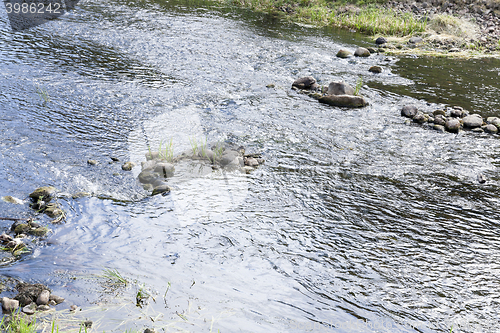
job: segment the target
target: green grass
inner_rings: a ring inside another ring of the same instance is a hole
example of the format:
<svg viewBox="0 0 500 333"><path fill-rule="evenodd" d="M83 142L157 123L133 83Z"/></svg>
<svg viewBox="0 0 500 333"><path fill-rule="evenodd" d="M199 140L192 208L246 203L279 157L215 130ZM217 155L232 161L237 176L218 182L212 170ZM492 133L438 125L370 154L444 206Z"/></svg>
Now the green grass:
<svg viewBox="0 0 500 333"><path fill-rule="evenodd" d="M36 330L36 318L33 318L32 322L27 321L23 315L22 315L20 309L12 314L9 322L4 324L5 316L0 323L0 328L3 332L8 333L34 333Z"/></svg>
<svg viewBox="0 0 500 333"><path fill-rule="evenodd" d="M362 77L359 77L355 87L354 90L354 95L357 96L359 95L360 88L361 88L363 84L363 80Z"/></svg>
<svg viewBox="0 0 500 333"><path fill-rule="evenodd" d="M121 275L116 269L110 269L106 268L100 276L101 277L108 280L111 284L116 285L120 285L127 286L129 282L128 281L128 280Z"/></svg>
<svg viewBox="0 0 500 333"><path fill-rule="evenodd" d="M48 93L46 89L37 85L36 90L36 91L39 96L45 103L50 102L50 98Z"/></svg>

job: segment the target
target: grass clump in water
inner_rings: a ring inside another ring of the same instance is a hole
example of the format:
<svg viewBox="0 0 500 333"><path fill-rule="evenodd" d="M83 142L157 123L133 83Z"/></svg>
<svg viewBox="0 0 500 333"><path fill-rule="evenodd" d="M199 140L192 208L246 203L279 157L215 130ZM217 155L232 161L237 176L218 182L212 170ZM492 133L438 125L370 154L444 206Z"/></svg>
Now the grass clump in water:
<svg viewBox="0 0 500 333"><path fill-rule="evenodd" d="M36 330L36 320L31 320L24 316L23 315L20 310L13 313L7 322L5 315L0 323L0 328L2 332L9 333L34 333Z"/></svg>
<svg viewBox="0 0 500 333"><path fill-rule="evenodd" d="M106 268L108 269L104 269L103 274L99 276L107 280L108 280L109 283L113 285L120 286L118 285L127 286L128 284L128 280L121 275L116 269L110 269Z"/></svg>

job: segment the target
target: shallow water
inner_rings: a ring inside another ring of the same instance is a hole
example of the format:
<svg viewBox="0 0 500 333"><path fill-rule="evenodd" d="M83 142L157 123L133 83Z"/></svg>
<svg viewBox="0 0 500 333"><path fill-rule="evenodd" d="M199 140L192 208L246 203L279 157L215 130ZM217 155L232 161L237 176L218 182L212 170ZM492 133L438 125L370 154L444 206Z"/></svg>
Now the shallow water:
<svg viewBox="0 0 500 333"><path fill-rule="evenodd" d="M68 214L64 224L52 225L50 237L32 244L32 253L13 260L4 254L0 275L47 284L67 301L56 308L64 313L72 303L84 309L79 316L95 320L94 332L156 327L165 331L278 332L328 331L343 332L450 332L498 332L500 254L499 215L498 137L463 132L458 135L439 133L417 125L406 125L399 112L404 103L415 103L426 110L455 104L483 115L498 115L498 60L453 61L375 56L364 59L337 59L337 49L369 44L358 36L330 29L317 29L286 23L274 17L197 2L109 2L81 1L76 10L51 23L23 32L11 33L4 11L0 15L0 56L2 60L0 83L0 182L1 194L24 198L37 186L54 185L61 193L58 200ZM147 152L172 139L175 154L190 148L190 139L224 141L246 146L248 152L262 152L267 163L250 175L216 172L195 177L193 169L170 180L173 190L170 195L150 197L135 180L140 168L125 173L119 163L109 164L111 156L140 163ZM354 86L360 76L365 84L360 91L371 102L369 107L352 110L329 107L289 90L294 79L311 74L323 84L342 79ZM125 288L112 288L97 277L106 268L116 269L132 282ZM35 214L27 206L0 203L4 216L26 217ZM155 297L146 308L135 308L135 294L142 286ZM376 64L385 67L381 75L370 74L367 68ZM72 199L70 195L80 191L92 192L93 197ZM51 101L44 102L36 88L46 89ZM489 179L484 185L476 183L480 171ZM101 162L96 166L86 165L89 158ZM2 220L4 232L11 226ZM50 219L38 216L44 224Z"/></svg>

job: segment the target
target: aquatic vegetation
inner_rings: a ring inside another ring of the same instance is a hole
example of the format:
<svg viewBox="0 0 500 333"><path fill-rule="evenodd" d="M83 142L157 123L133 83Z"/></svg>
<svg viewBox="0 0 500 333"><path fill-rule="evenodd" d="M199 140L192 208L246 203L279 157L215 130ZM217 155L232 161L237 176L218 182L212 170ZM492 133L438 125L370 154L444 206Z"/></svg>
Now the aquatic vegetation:
<svg viewBox="0 0 500 333"><path fill-rule="evenodd" d="M145 302L151 295L150 294L145 288L144 284L140 286L136 294L136 306L137 306L141 307Z"/></svg>
<svg viewBox="0 0 500 333"><path fill-rule="evenodd" d="M108 280L108 282L114 285L121 285L125 286L129 283L127 279L122 276L116 269L110 269L106 268L105 270L104 268L103 274L98 277L100 277Z"/></svg>
<svg viewBox="0 0 500 333"><path fill-rule="evenodd" d="M50 102L50 98L48 93L46 89L37 85L36 90L36 91L39 96L45 103Z"/></svg>
<svg viewBox="0 0 500 333"><path fill-rule="evenodd" d="M362 77L359 77L354 90L354 95L357 96L359 95L360 88L361 88L363 84L363 80Z"/></svg>

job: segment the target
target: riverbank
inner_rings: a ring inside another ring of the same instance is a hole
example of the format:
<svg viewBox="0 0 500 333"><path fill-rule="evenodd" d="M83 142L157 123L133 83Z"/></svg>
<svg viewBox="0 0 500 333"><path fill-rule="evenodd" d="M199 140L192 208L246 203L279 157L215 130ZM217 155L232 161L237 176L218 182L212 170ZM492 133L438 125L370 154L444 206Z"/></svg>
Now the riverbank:
<svg viewBox="0 0 500 333"><path fill-rule="evenodd" d="M461 1L456 0L406 1L375 1L367 4L362 1L339 2L330 2L323 0L274 0L218 0L230 4L277 15L282 15L295 22L311 24L319 26L334 26L366 34L368 39L374 42L377 37L385 37L389 42L384 51L389 54L416 54L434 56L461 58L499 56L500 52L500 0L489 0L479 3L471 0ZM408 43L411 37L421 37L418 43Z"/></svg>

